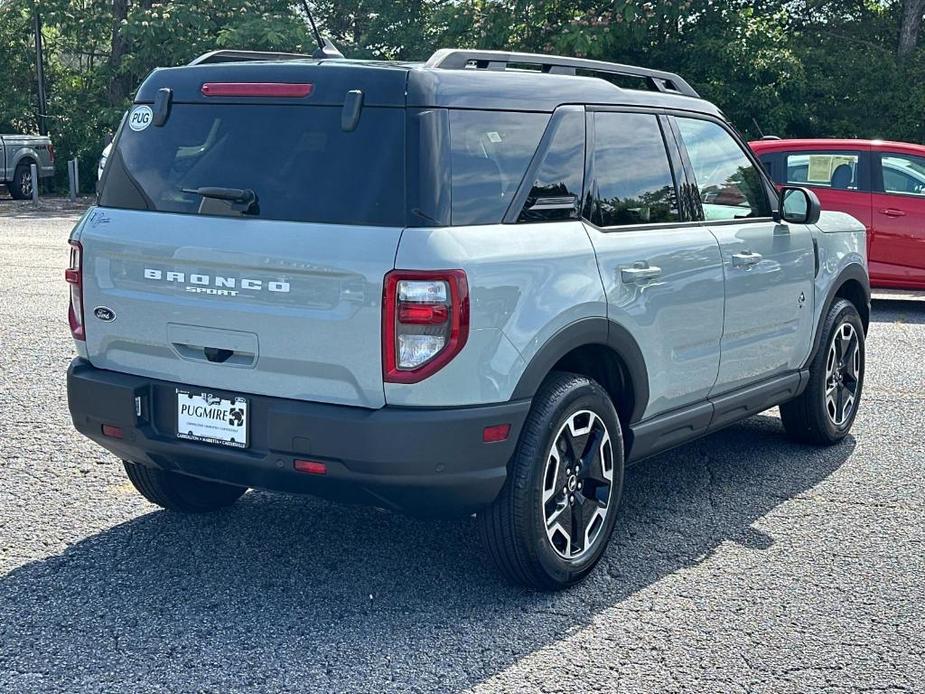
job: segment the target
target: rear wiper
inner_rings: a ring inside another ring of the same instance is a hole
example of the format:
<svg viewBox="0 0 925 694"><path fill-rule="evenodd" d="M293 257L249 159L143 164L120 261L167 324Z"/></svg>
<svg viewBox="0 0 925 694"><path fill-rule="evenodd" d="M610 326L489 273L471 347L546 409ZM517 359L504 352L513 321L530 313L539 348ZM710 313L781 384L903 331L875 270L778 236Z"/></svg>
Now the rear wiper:
<svg viewBox="0 0 925 694"><path fill-rule="evenodd" d="M198 195L202 197L199 210L199 214L217 214L221 215L248 214L254 215L259 214L259 208L257 202L257 196L254 190L250 189L215 187L200 187L196 188L182 188L181 192Z"/></svg>

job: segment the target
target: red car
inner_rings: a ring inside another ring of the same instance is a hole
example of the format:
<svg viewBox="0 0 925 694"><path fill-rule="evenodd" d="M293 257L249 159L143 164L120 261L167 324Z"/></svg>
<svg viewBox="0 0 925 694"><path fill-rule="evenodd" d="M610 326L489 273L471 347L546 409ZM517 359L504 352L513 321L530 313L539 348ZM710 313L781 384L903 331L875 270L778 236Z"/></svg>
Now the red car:
<svg viewBox="0 0 925 694"><path fill-rule="evenodd" d="M777 184L791 183L812 188L821 201L823 209L847 212L867 226L869 269L872 286L899 289L925 290L925 145L873 140L803 139L786 140L769 138L749 143Z"/></svg>

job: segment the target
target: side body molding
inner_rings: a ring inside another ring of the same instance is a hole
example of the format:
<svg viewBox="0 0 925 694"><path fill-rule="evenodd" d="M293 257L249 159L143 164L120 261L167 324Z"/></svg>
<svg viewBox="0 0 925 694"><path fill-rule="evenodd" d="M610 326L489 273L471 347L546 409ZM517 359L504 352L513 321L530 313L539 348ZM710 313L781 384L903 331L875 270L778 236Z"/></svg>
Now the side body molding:
<svg viewBox="0 0 925 694"><path fill-rule="evenodd" d="M817 317L816 324L814 329L813 346L805 365L810 364L817 354L822 339L821 328L826 316L840 289L849 281L855 281L861 285L864 294L863 299L866 306L866 317L862 310L862 317L866 331L871 304L871 294L869 277L864 267L856 263L851 263L844 267L830 284L823 305L821 313Z"/></svg>
<svg viewBox="0 0 925 694"><path fill-rule="evenodd" d="M645 411L649 398L649 378L642 352L632 335L620 325L603 317L591 317L578 320L561 329L539 350L527 366L510 399L515 400L533 397L543 381L555 364L571 351L580 347L598 345L611 348L622 361L633 392L633 408L629 423L636 423Z"/></svg>

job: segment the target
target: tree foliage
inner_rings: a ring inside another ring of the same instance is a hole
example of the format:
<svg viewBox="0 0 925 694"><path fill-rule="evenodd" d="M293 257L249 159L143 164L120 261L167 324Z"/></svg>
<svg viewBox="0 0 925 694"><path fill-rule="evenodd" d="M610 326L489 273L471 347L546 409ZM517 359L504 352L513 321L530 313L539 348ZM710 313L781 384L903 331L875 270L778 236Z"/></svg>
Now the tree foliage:
<svg viewBox="0 0 925 694"><path fill-rule="evenodd" d="M876 137L925 142L925 53L920 36L925 0L649 0L643 3L630 0L314 0L310 4L323 30L348 57L419 61L442 45L549 52L644 65L679 72L706 97L719 105L739 129L748 135ZM153 67L182 64L210 49L229 47L259 50L310 51L315 44L300 2L281 0L0 0L0 131L34 132L37 126L35 68L31 14L38 9L44 24L49 127L60 154L59 165L75 155L81 160L84 182L89 182L106 135L113 131L141 80Z"/></svg>

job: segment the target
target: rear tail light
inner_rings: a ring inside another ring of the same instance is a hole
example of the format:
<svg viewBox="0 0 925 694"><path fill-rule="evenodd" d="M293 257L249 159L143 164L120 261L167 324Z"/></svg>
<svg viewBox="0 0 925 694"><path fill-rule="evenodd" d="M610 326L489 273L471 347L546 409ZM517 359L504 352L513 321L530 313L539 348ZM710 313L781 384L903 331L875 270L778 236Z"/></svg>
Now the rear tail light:
<svg viewBox="0 0 925 694"><path fill-rule="evenodd" d="M49 144L47 149L49 154L50 164L54 164L55 160L55 149L53 144Z"/></svg>
<svg viewBox="0 0 925 694"><path fill-rule="evenodd" d="M74 339L85 340L84 321L82 275L82 247L78 241L69 241L70 247L70 256L69 265L65 273L65 278L70 286L70 299L68 311L69 326Z"/></svg>
<svg viewBox="0 0 925 694"><path fill-rule="evenodd" d="M383 360L384 378L385 382L406 383L419 382L439 370L461 351L467 340L469 329L469 309L468 286L465 273L460 270L436 271L413 271L395 270L386 275L384 285L383 316Z"/></svg>

